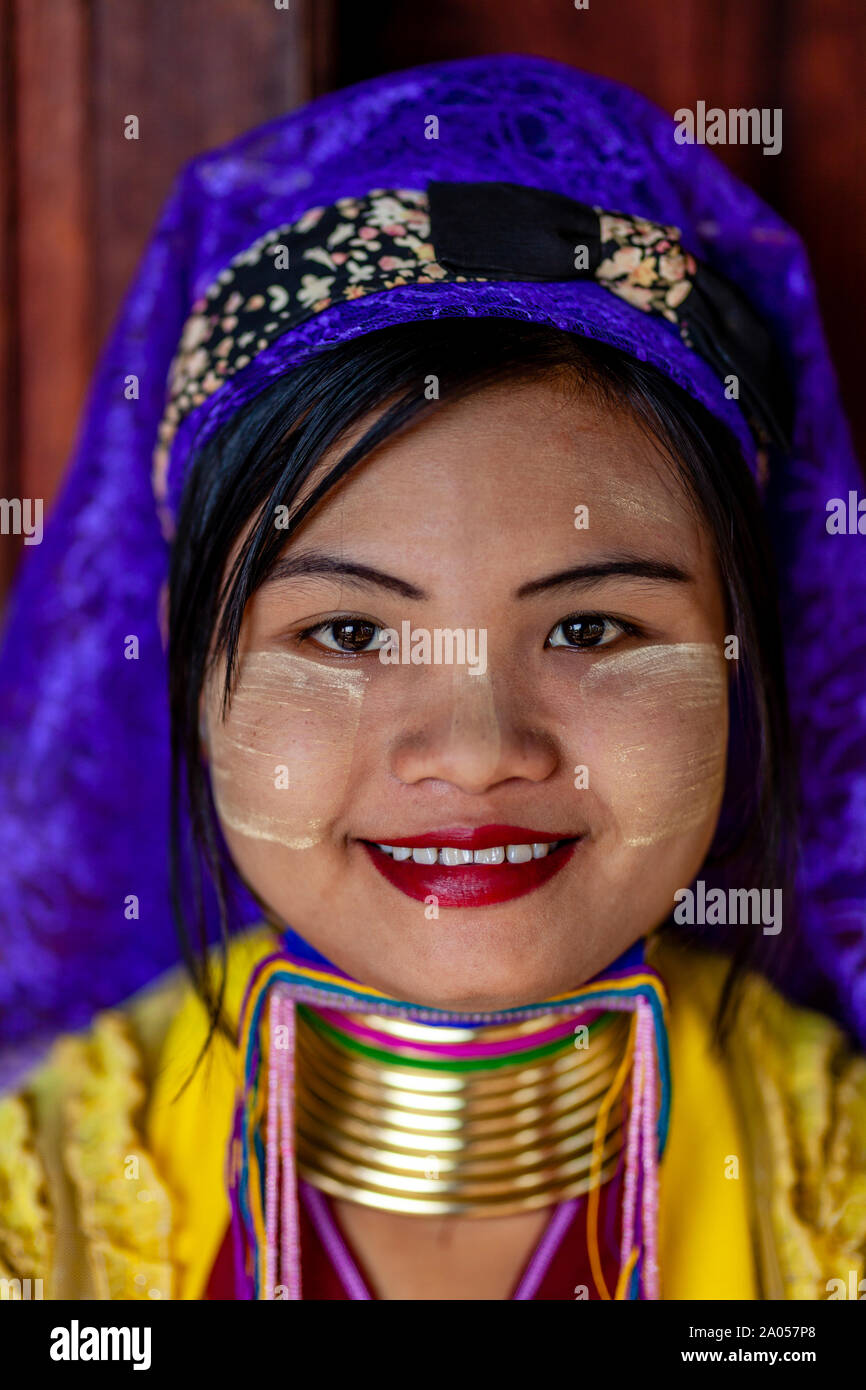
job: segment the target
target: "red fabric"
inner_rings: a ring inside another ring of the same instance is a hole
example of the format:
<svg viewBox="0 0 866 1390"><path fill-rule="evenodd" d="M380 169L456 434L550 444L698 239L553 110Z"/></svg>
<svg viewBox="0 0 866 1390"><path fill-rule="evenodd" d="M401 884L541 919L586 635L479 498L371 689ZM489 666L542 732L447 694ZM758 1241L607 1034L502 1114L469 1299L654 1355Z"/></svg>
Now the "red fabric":
<svg viewBox="0 0 866 1390"><path fill-rule="evenodd" d="M573 1301L578 1297L597 1301L600 1297L591 1267L587 1243L587 1201L585 1197L579 1201L570 1225L554 1253L534 1297L534 1301ZM619 1269L619 1216L621 1183L616 1176L600 1190L598 1225L599 1248L604 1279L611 1297L615 1290Z"/></svg>
<svg viewBox="0 0 866 1390"><path fill-rule="evenodd" d="M302 1264L301 1272L304 1300L347 1300L348 1297L338 1273L324 1247L303 1201L298 1202ZM229 1224L212 1270L204 1296L206 1300L235 1300L234 1256L231 1226ZM365 1273L353 1250L352 1254L361 1272ZM329 1206L333 1217L333 1207L329 1200Z"/></svg>
<svg viewBox="0 0 866 1390"><path fill-rule="evenodd" d="M534 1296L534 1301L574 1301L577 1297L599 1299L599 1294L591 1270L586 1239L587 1198L580 1198L571 1221L552 1256ZM299 1201L303 1296L305 1301L348 1300L348 1295L303 1201ZM598 1228L603 1272L611 1295L615 1288L619 1264L617 1246L621 1184L617 1176L601 1189ZM204 1296L206 1300L233 1300L235 1295L232 1237L228 1228L212 1270ZM337 1221L333 1203L326 1197L329 1212L370 1292L375 1296L374 1286L361 1260Z"/></svg>

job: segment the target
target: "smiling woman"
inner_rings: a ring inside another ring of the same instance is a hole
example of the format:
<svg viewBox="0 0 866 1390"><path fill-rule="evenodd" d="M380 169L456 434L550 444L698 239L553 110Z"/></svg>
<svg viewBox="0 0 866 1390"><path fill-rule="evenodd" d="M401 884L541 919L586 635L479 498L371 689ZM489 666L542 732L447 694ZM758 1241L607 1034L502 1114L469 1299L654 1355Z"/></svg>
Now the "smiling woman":
<svg viewBox="0 0 866 1390"><path fill-rule="evenodd" d="M838 1022L801 1005L805 995L862 1030L862 742L859 738L866 576L827 553L822 489L842 496L854 475L800 249L787 228L749 239L772 216L701 150L680 149L665 119L625 90L538 60L509 58L426 69L332 96L194 165L167 211L109 355L68 492L21 587L7 637L1 754L14 748L26 767L0 817L19 867L5 904L51 970L12 960L24 1042L84 1021L0 1105L0 1274L44 1279L50 1298L539 1299L825 1298L864 1273L866 1066ZM676 904L711 901L707 883L745 904L784 894L784 946L746 913L722 940L676 921ZM127 998L158 971L172 915L192 982L175 971ZM144 385L133 414L115 384L133 370ZM439 112L440 140L424 140L429 111ZM64 787L45 795L62 749Z"/></svg>
<svg viewBox="0 0 866 1390"><path fill-rule="evenodd" d="M754 769L753 809L775 807L775 824L744 834L752 855L764 849L763 872L777 877L787 755L779 646L757 493L732 439L662 375L606 347L540 326L448 320L389 329L326 354L266 391L195 459L179 517L170 602L173 711L195 824L209 824L208 772L229 854L273 922L303 923L303 936L351 977L418 1004L478 1010L519 1006L558 992L566 980L590 978L669 914L676 890L696 877L714 838L725 779L730 683L746 729L770 709L763 766L739 748L734 761ZM487 670L473 680L459 665L383 665L380 635L405 623L486 631ZM758 670L724 661L724 638L735 613ZM314 452L321 414L344 431L323 452ZM315 487L317 507L275 532L272 517L300 510ZM735 544L711 527L739 502ZM440 398L431 406L419 386L430 369L440 381ZM571 523L575 496L588 506L590 525L577 533ZM589 768L587 784L575 790L577 766ZM344 401L344 417L335 422L332 400ZM206 764L196 755L203 728ZM664 421L677 420L676 444Z"/></svg>

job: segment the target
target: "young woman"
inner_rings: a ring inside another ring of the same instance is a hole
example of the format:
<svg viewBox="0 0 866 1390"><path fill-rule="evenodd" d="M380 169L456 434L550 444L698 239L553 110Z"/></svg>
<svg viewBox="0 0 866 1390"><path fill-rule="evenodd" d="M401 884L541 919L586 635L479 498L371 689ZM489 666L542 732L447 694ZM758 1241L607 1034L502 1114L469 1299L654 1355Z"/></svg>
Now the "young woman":
<svg viewBox="0 0 866 1390"><path fill-rule="evenodd" d="M6 1278L41 1279L50 1298L563 1299L849 1297L865 1274L866 1112L862 727L866 587L856 537L830 534L827 508L858 482L798 240L704 151L677 145L672 122L627 90L536 59L501 58L420 69L335 94L190 166L170 202L101 367L76 461L41 550L20 579L4 654L5 835L16 839L7 894L6 1035L21 1070L52 1032L70 1029L0 1102L0 1262ZM188 967L139 989L169 962L169 926L178 927Z"/></svg>

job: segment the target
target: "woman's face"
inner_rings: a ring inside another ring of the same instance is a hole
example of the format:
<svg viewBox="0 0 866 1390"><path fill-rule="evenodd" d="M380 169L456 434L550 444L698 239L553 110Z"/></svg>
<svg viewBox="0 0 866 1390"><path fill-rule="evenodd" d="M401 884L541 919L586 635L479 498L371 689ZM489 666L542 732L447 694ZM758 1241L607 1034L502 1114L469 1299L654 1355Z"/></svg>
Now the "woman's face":
<svg viewBox="0 0 866 1390"><path fill-rule="evenodd" d="M712 839L723 793L728 724L725 606L708 532L655 447L626 414L549 380L500 383L448 404L378 450L334 491L287 547L280 568L249 602L242 629L238 684L223 722L218 678L205 691L205 744L219 817L238 870L267 907L345 972L395 997L426 1005L484 1011L536 1001L584 983L670 913L676 892L696 877Z"/></svg>

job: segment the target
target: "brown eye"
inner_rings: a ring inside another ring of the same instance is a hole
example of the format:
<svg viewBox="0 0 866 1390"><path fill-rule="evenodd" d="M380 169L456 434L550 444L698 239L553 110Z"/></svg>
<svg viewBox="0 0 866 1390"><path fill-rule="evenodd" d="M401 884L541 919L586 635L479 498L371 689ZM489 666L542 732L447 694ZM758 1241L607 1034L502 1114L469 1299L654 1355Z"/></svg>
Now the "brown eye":
<svg viewBox="0 0 866 1390"><path fill-rule="evenodd" d="M600 614L578 614L560 622L550 633L547 640L550 646L562 646L583 649L609 645L621 632L622 628L612 620Z"/></svg>
<svg viewBox="0 0 866 1390"><path fill-rule="evenodd" d="M309 634L320 645L330 650L348 653L358 653L367 650L375 650L376 646L371 647L381 630L379 626L368 620L352 617L337 619L311 630Z"/></svg>

